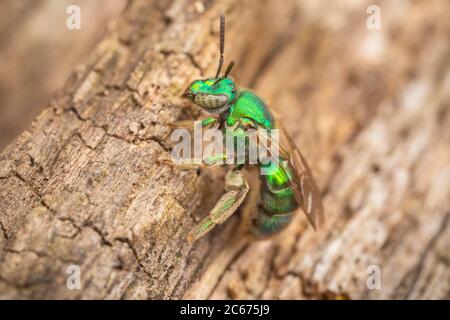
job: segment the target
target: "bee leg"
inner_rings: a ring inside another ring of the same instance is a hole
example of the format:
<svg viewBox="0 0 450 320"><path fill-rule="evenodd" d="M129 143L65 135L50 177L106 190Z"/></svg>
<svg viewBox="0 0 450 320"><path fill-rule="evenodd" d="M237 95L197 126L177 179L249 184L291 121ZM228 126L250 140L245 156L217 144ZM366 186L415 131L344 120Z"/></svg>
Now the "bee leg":
<svg viewBox="0 0 450 320"><path fill-rule="evenodd" d="M220 154L212 156L207 156L202 160L189 159L188 158L189 162L182 162L184 161L178 162L172 160L169 155L163 154L156 160L158 164L162 164L166 165L175 166L182 170L190 170L194 169L199 168L202 163L209 167L213 167L217 166L224 165L227 158L227 154Z"/></svg>
<svg viewBox="0 0 450 320"><path fill-rule="evenodd" d="M204 157L203 162L203 163L209 167L224 165L226 164L227 156L226 154L219 154L212 156L208 156Z"/></svg>
<svg viewBox="0 0 450 320"><path fill-rule="evenodd" d="M200 126L202 128L207 128L212 127L218 124L218 119L214 117L208 117L202 120L184 120L178 121L174 123L169 123L168 126L174 129L185 129L191 132L193 131L196 126Z"/></svg>
<svg viewBox="0 0 450 320"><path fill-rule="evenodd" d="M175 123L169 123L168 126L174 129L184 129L192 133L196 127L203 128L208 128L213 127L218 125L218 119L214 117L209 117L200 121L192 120L185 120L179 121ZM157 159L157 163L166 165L175 166L182 170L190 170L199 168L204 161L206 165L209 165L208 162L201 159L184 159L187 161L174 161L169 155L163 154ZM220 154L216 159L209 160L213 162L211 165L215 165L214 161L218 161Z"/></svg>
<svg viewBox="0 0 450 320"><path fill-rule="evenodd" d="M169 123L168 126L172 129L176 130L177 129L184 129L190 132L193 132L195 127L198 126L198 122L197 124L195 120L180 120L182 121L177 121L174 123Z"/></svg>
<svg viewBox="0 0 450 320"><path fill-rule="evenodd" d="M191 160L189 158L189 162L182 162L184 161L178 162L171 159L170 155L166 154L162 154L156 159L156 163L160 165L166 165L170 166L175 167L182 170L191 170L196 169L200 167L201 161L197 161Z"/></svg>
<svg viewBox="0 0 450 320"><path fill-rule="evenodd" d="M218 201L207 217L201 221L201 223L192 230L188 235L187 239L191 243L202 237L216 226L221 224L227 220L239 207L245 198L246 194L248 193L249 187L247 182L241 172L242 171L229 171L225 179L225 188L226 192Z"/></svg>

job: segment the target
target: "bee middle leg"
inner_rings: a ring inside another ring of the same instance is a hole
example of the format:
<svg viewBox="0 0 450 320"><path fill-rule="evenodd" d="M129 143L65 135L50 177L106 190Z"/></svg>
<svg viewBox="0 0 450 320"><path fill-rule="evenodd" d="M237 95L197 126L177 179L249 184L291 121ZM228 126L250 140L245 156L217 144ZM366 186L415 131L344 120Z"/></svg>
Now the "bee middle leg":
<svg viewBox="0 0 450 320"><path fill-rule="evenodd" d="M188 235L188 241L193 242L202 237L216 226L221 224L227 220L240 206L248 193L249 187L247 182L240 170L232 170L234 171L229 171L225 179L225 188L226 192L218 201L207 217L201 221L199 225L194 228Z"/></svg>
<svg viewBox="0 0 450 320"><path fill-rule="evenodd" d="M214 117L207 117L207 118L200 120L181 120L174 123L167 124L172 128L175 129L184 129L190 131L188 132L193 132L196 127L199 128L209 128L216 127L218 124L218 119Z"/></svg>
<svg viewBox="0 0 450 320"><path fill-rule="evenodd" d="M203 162L206 166L211 167L225 165L228 158L226 154L215 154L217 155L210 156L206 156L203 158Z"/></svg>
<svg viewBox="0 0 450 320"><path fill-rule="evenodd" d="M218 154L213 156L206 156L202 159L190 159L186 162L180 161L182 162L177 162L172 160L169 155L164 155L160 156L157 160L158 163L163 164L174 166L182 170L190 170L194 169L199 168L202 164L208 167L214 167L221 166L226 164L227 156L226 154Z"/></svg>

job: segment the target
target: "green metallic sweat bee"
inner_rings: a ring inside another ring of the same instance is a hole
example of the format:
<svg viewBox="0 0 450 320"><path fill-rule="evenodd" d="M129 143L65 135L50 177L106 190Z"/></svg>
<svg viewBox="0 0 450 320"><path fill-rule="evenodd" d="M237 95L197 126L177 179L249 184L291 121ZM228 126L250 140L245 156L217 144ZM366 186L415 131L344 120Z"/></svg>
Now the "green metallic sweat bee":
<svg viewBox="0 0 450 320"><path fill-rule="evenodd" d="M220 76L223 63L224 52L225 18L221 15L220 26L220 56L218 69L215 78L201 79L193 81L182 95L215 116L208 117L201 122L203 128L216 127L222 131L224 135L229 134L237 135L244 134L250 129L259 133L261 128L269 130L276 128L280 130L278 144L280 161L274 166L270 168L269 174L260 176L261 186L259 199L257 204L253 204L253 209L250 215L250 231L258 238L264 238L279 232L289 225L296 210L300 207L313 227L323 221L323 211L320 194L307 163L288 135L278 127L274 117L263 100L248 90L239 88L229 75L234 65L233 60L229 65L224 74ZM249 191L249 185L241 172L244 165L238 163L229 171L225 179L225 187L226 193L222 196L206 218L196 227L188 235L188 241L195 241L226 220L240 207ZM209 166L215 165L219 161L224 161L227 155L219 156L204 162ZM182 126L186 127L189 122L192 126L194 121L185 121ZM260 168L268 164L257 163Z"/></svg>

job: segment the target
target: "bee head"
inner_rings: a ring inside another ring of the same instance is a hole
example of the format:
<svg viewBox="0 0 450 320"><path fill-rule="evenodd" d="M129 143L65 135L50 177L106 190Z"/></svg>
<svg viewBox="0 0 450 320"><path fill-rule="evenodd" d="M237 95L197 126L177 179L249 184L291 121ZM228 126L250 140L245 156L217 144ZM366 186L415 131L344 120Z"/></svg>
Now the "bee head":
<svg viewBox="0 0 450 320"><path fill-rule="evenodd" d="M216 74L214 78L196 80L192 82L184 92L183 97L187 98L211 113L220 113L226 110L234 99L236 95L236 86L233 80L228 77L234 65L234 61L231 61L226 70L223 76L219 76L222 68L224 56L225 17L222 14L220 21L220 50L219 65Z"/></svg>
<svg viewBox="0 0 450 320"><path fill-rule="evenodd" d="M236 93L234 80L227 78L220 78L216 79L202 79L193 81L184 92L183 97L187 98L206 110L212 113L221 112L228 107L229 103L234 100Z"/></svg>

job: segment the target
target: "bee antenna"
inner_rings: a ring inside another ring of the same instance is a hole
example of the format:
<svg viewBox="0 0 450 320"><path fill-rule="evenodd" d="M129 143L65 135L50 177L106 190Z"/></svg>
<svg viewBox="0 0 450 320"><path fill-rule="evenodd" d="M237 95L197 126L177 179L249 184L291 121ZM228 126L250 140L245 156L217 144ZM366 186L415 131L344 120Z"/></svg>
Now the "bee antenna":
<svg viewBox="0 0 450 320"><path fill-rule="evenodd" d="M233 61L231 61L228 66L224 74L224 78L228 77L228 76L232 70L235 64L235 62Z"/></svg>
<svg viewBox="0 0 450 320"><path fill-rule="evenodd" d="M220 20L220 53L219 64L217 72L215 78L218 78L223 65L224 55L224 51L225 31L225 19L224 15L221 15Z"/></svg>

